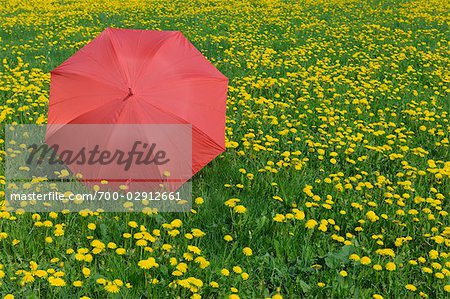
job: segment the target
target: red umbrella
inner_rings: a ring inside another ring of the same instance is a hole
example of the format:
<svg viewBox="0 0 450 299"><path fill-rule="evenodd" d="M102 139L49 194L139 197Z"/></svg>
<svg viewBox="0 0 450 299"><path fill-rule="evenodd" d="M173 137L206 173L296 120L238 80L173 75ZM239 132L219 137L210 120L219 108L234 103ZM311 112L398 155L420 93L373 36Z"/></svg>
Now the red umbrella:
<svg viewBox="0 0 450 299"><path fill-rule="evenodd" d="M49 125L57 125L52 129L47 128L47 143L53 139L59 141L56 132L67 124L133 124L132 130L136 130L136 125L153 124L191 124L192 150L190 176L194 174L225 150L224 142L226 99L228 79L213 66L179 31L161 31L118 29L108 28L93 40L51 72L51 81L48 120ZM111 179L113 169L107 170L104 165L99 168L91 165L91 179ZM110 137L104 140L117 146L124 137L124 133L114 134L109 129L105 129ZM168 140L178 139L175 132L168 128L164 133ZM136 179L125 173L118 177L129 180L145 178L145 173L140 173ZM143 132L137 135L141 141L147 142ZM75 166L72 170L86 170L86 166ZM67 143L67 130L64 137ZM164 171L159 166L157 171Z"/></svg>

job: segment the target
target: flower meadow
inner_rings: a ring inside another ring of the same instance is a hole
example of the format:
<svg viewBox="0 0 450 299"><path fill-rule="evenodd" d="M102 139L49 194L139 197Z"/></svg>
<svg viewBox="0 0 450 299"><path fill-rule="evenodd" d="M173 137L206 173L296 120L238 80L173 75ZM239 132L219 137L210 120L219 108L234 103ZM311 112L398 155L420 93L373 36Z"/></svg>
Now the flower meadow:
<svg viewBox="0 0 450 299"><path fill-rule="evenodd" d="M449 0L373 1L346 0L258 1L196 0L192 1L44 0L8 0L0 6L0 120L2 124L45 124L48 105L50 71L108 27L162 30L179 30L230 80L227 104L226 151L193 178L194 208L188 213L105 213L92 211L51 213L7 212L4 205L6 181L4 170L0 170L0 298L273 298L447 298L450 294L450 136L450 41L449 36L450 4ZM2 166L20 145L6 143L3 131L0 137L0 159Z"/></svg>

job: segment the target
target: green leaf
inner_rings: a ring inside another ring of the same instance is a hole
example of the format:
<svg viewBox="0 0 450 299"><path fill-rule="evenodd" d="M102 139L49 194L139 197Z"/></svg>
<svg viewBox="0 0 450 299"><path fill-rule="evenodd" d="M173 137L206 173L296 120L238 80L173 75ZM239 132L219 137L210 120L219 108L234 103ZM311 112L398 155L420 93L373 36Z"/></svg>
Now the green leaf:
<svg viewBox="0 0 450 299"><path fill-rule="evenodd" d="M331 253L325 258L325 263L329 268L334 269L338 268L340 264L339 260L336 258L335 254Z"/></svg>
<svg viewBox="0 0 450 299"><path fill-rule="evenodd" d="M349 255L355 252L355 248L353 246L349 245L346 245L341 248L341 249L336 255L336 256L339 260L343 262L347 262L348 260Z"/></svg>
<svg viewBox="0 0 450 299"><path fill-rule="evenodd" d="M311 288L305 281L301 280L300 279L299 284L303 292L308 293Z"/></svg>

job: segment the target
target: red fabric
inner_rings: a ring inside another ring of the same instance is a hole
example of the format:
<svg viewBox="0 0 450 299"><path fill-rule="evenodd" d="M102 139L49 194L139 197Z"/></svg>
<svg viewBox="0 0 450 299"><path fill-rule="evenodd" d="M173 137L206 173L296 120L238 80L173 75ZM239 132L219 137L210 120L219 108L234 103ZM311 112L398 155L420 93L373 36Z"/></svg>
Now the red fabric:
<svg viewBox="0 0 450 299"><path fill-rule="evenodd" d="M51 72L51 80L48 124L192 124L192 172L195 173L226 149L224 142L226 101L228 79L221 73L178 31L162 31L115 29L108 28L88 44Z"/></svg>

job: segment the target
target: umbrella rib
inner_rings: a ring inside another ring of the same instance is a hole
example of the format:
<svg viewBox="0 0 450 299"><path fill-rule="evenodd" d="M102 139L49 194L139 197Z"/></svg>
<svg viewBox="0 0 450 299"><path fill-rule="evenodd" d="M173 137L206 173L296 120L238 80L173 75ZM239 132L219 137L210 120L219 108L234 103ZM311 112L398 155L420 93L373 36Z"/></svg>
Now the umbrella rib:
<svg viewBox="0 0 450 299"><path fill-rule="evenodd" d="M107 140L105 144L105 148L108 149L109 144L114 133L113 131L115 130L111 130L111 134L109 135ZM99 179L98 176L99 178L102 169L102 165L100 165L97 169L96 176L97 178L95 179ZM115 124L111 124L114 126L115 126ZM107 178L102 178L105 179L109 179Z"/></svg>
<svg viewBox="0 0 450 299"><path fill-rule="evenodd" d="M211 79L215 79L210 81L227 81L229 80L226 78L222 79L214 77L203 77L207 79L209 79L207 80L204 81L209 81L210 78ZM210 109L211 111L211 106L205 103L201 102L195 102L196 105L202 106ZM146 96L151 97L151 93L149 93L143 92L145 93L141 93L141 95L145 95ZM164 83L160 83L156 86L162 86L163 84ZM188 79L193 79L191 78L183 78L183 80ZM172 86L174 85L172 82ZM213 110L217 111L216 109ZM181 79L180 81L182 81Z"/></svg>
<svg viewBox="0 0 450 299"><path fill-rule="evenodd" d="M111 102L119 100L116 98L114 99L109 100L111 101L106 102L99 106L92 109L90 109L81 114L74 118L69 121L68 124L70 124L76 119L86 115L87 114L99 109L103 108L104 106L108 106ZM123 104L118 114L119 117L124 107Z"/></svg>
<svg viewBox="0 0 450 299"><path fill-rule="evenodd" d="M111 44L114 55L118 68L123 80L124 80L126 85L129 86L130 82L129 74L128 74L127 70L121 63L117 52L116 47L113 36L111 33L111 30L107 30L108 34L109 40ZM125 73L125 78L123 77L124 75L123 73Z"/></svg>
<svg viewBox="0 0 450 299"><path fill-rule="evenodd" d="M55 106L63 103L67 101L68 100L77 99L75 98L85 97L85 95L76 95L78 96L66 97L62 98L61 100L57 102L53 102L49 104L49 107ZM112 95L117 93L112 93L110 94L100 94L103 95ZM106 102L108 103L111 101ZM92 96L94 95L89 95ZM99 94L98 96L100 96Z"/></svg>
<svg viewBox="0 0 450 299"><path fill-rule="evenodd" d="M190 59L196 58L196 57L200 56L204 57L203 56L200 52L197 52L197 53L191 56L187 59L184 57L182 57L182 58L172 62L172 65L178 65L182 63L183 62L190 62ZM165 71L158 75L161 76L165 75Z"/></svg>
<svg viewBox="0 0 450 299"><path fill-rule="evenodd" d="M203 60L209 65L211 66L214 71L218 73L217 76L225 79L226 78L209 60L196 48L192 45L193 44L186 39L184 40L188 43L188 48L194 52L192 56L191 54L188 58L182 56L181 58L177 60L172 62L172 65L177 65L181 63L189 61L189 62L193 59L198 57ZM158 75L161 77L166 74L165 73L165 72L162 73Z"/></svg>
<svg viewBox="0 0 450 299"><path fill-rule="evenodd" d="M100 83L105 84L111 87L120 91L124 91L124 89L121 89L116 82L113 82L109 80L105 80L104 77L96 76L89 75L85 73L81 73L76 71L63 70L59 70L59 71L55 69L51 73L57 76L62 76L65 74L71 75L70 74L79 76ZM98 78L102 78L104 80L102 80Z"/></svg>
<svg viewBox="0 0 450 299"><path fill-rule="evenodd" d="M192 129L197 132L200 133L198 134L207 137L205 138L211 147L216 148L214 149L218 152L214 153L214 158L216 157L226 150L225 147L219 146L218 146L216 142L212 140L209 136L195 126L192 126ZM192 168L193 174L197 173L201 168L202 167L198 168L198 166L199 164L192 160Z"/></svg>
<svg viewBox="0 0 450 299"><path fill-rule="evenodd" d="M110 72L110 70L106 69L102 63L101 63L91 55L88 52L88 51L83 48L79 51L83 53L87 56L87 57L91 59L105 71L108 72ZM117 60L117 55L115 51L114 47L113 45L113 50L114 54L116 57L116 62L118 66L120 66L119 62ZM122 81L121 83L125 84L125 82L123 80L124 79L122 76ZM120 70L119 72L121 73Z"/></svg>
<svg viewBox="0 0 450 299"><path fill-rule="evenodd" d="M178 120L180 120L181 123L187 124L191 124L192 128L194 128L199 132L200 132L206 136L207 136L209 140L217 146L218 148L223 149L223 147L209 137L209 135L208 135L196 126L188 122L182 118L154 104L144 99L144 102L158 110L169 115Z"/></svg>
<svg viewBox="0 0 450 299"><path fill-rule="evenodd" d="M210 140L211 145L215 147L216 147L216 149L223 151L225 150L225 148L221 146L207 135L207 134L196 126L194 125L192 125L193 130L197 131L197 132L206 137L209 142Z"/></svg>
<svg viewBox="0 0 450 299"><path fill-rule="evenodd" d="M143 33L144 33L144 31L140 31L140 33L138 39L137 45L135 49L135 54L137 57L137 52L136 54L137 51L140 47L141 42ZM136 75L136 71L134 68L135 73L132 75L134 75L133 78L138 78L136 77L137 73Z"/></svg>
<svg viewBox="0 0 450 299"><path fill-rule="evenodd" d="M177 79L181 81L188 79L200 79L203 81L215 81L213 82L219 81L219 82L223 81L227 81L229 80L225 77L207 76L202 75L199 73L183 73L186 74L190 74L192 75L187 77L179 78ZM170 80L174 78L176 79L177 75L172 75L174 76L167 77L163 79L154 82L146 89L150 89L155 87L156 86L160 86L166 82L164 81ZM172 84L174 83L170 82L168 83ZM195 75L191 74L196 74Z"/></svg>
<svg viewBox="0 0 450 299"><path fill-rule="evenodd" d="M178 36L175 34L173 35L160 41L157 47L154 51L148 53L155 55L162 47L166 42L172 38ZM143 63L140 68L137 74L136 79L138 81L139 81L143 71L145 64ZM143 60L145 61L149 55L146 55L144 59ZM152 61L150 58L149 63L153 62Z"/></svg>
<svg viewBox="0 0 450 299"><path fill-rule="evenodd" d="M66 123L68 125L73 125L78 123L73 123L75 120L81 117L98 109L100 109L105 106L109 105L111 101L109 101L99 106L89 110L76 117L73 118ZM56 129L58 130L54 131L52 135L53 135L61 129ZM120 113L119 111L119 116L120 114L123 109L123 105L121 109ZM107 124L101 124L104 125L109 125ZM66 124L61 124L64 125ZM117 100L116 98L115 100ZM61 127L62 129L62 126Z"/></svg>

